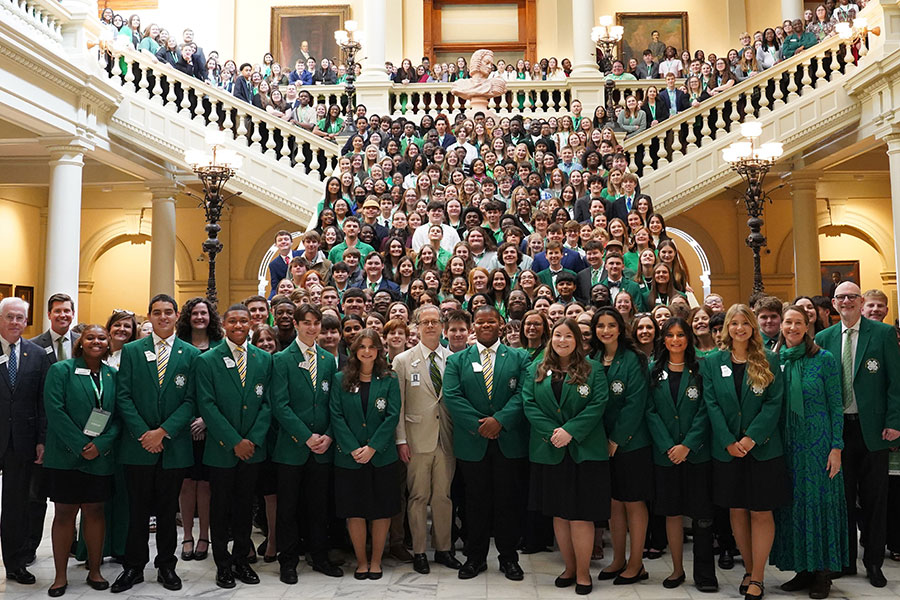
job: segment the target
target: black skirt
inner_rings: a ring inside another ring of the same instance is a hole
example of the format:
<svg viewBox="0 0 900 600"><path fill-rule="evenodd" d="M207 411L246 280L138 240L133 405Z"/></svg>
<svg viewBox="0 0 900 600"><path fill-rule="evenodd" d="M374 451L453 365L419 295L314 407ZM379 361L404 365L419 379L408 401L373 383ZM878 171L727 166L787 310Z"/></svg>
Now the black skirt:
<svg viewBox="0 0 900 600"><path fill-rule="evenodd" d="M271 461L271 456L260 464L257 481L256 490L259 495L266 496L277 494L278 469L276 464Z"/></svg>
<svg viewBox="0 0 900 600"><path fill-rule="evenodd" d="M114 479L112 475L95 475L76 470L58 469L44 467L43 471L45 483L49 499L54 502L64 504L104 503L112 497L114 489Z"/></svg>
<svg viewBox="0 0 900 600"><path fill-rule="evenodd" d="M357 469L334 467L335 492L335 515L341 518L363 518L369 520L391 518L401 511L399 462L397 461L382 467L374 467L370 462Z"/></svg>
<svg viewBox="0 0 900 600"><path fill-rule="evenodd" d="M194 464L186 470L185 479L196 481L209 481L209 470L203 461L203 457L205 448L206 438L199 440L192 440L192 444Z"/></svg>
<svg viewBox="0 0 900 600"><path fill-rule="evenodd" d="M664 466L654 465L655 492L653 506L654 514L662 516L688 516L694 519L711 519L713 511L712 496L712 468L711 461L698 464L687 462L678 465Z"/></svg>
<svg viewBox="0 0 900 600"><path fill-rule="evenodd" d="M713 461L713 501L716 505L728 508L738 508L756 511L770 511L790 503L792 499L792 493L789 473L783 456L760 462L751 455L740 458L734 458L729 462Z"/></svg>
<svg viewBox="0 0 900 600"><path fill-rule="evenodd" d="M579 521L601 521L610 518L610 471L608 461L585 461L576 464L567 451L562 461L556 465L531 463L529 499L529 510L537 511L546 516Z"/></svg>
<svg viewBox="0 0 900 600"><path fill-rule="evenodd" d="M627 452L618 451L610 460L611 484L611 491L612 499L623 502L651 501L653 497L653 476L652 449L649 445L643 448Z"/></svg>

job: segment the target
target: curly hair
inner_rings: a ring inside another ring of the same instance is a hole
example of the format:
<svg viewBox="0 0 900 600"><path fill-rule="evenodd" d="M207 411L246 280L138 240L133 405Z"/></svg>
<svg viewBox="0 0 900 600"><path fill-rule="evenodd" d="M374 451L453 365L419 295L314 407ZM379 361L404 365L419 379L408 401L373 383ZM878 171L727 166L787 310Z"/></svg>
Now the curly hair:
<svg viewBox="0 0 900 600"><path fill-rule="evenodd" d="M366 328L357 335L350 347L348 361L344 368L343 386L345 391L349 391L355 388L360 382L361 363L357 357L357 353L364 339L370 340L377 351L372 373L372 378L382 378L390 374L391 370L385 356L385 350L381 337L374 329Z"/></svg>
<svg viewBox="0 0 900 600"><path fill-rule="evenodd" d="M733 350L733 341L729 332L729 325L734 318L739 315L744 316L749 323L752 331L747 347L747 353L748 357L746 374L747 380L753 386L767 387L774 379L765 351L756 317L752 310L746 304L734 304L727 310L721 336L723 347L729 352Z"/></svg>
<svg viewBox="0 0 900 600"><path fill-rule="evenodd" d="M206 330L207 337L209 338L210 345L223 339L223 332L219 315L205 297L195 297L185 302L181 309L176 325L176 336L183 341L190 343L192 338L191 313L196 306L200 304L205 304L209 314L209 324Z"/></svg>

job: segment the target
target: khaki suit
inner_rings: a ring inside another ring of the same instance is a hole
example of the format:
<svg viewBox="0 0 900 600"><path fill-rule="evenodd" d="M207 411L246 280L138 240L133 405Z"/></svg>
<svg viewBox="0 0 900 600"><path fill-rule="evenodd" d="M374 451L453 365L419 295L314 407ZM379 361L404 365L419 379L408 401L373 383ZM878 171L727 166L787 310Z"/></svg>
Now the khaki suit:
<svg viewBox="0 0 900 600"><path fill-rule="evenodd" d="M452 423L442 396L436 393L430 374L430 352L421 344L397 356L393 362L393 367L398 376L402 402L401 414L396 433L397 440L406 440L411 456L407 469L407 483L409 491L408 514L414 554L424 554L426 549L427 531L427 507L430 501L432 508L434 538L433 546L436 551L451 551L452 502L449 495L455 468L452 440ZM438 362L441 372L451 352L439 345L436 351L442 360Z"/></svg>

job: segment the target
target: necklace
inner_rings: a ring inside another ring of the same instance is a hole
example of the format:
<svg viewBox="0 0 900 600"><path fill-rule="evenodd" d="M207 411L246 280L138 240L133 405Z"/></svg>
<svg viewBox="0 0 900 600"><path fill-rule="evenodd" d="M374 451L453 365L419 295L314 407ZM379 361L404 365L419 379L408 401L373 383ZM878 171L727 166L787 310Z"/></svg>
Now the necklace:
<svg viewBox="0 0 900 600"><path fill-rule="evenodd" d="M737 364L743 364L747 362L747 359L741 360L737 359L733 353L732 354L732 362L736 363Z"/></svg>
<svg viewBox="0 0 900 600"><path fill-rule="evenodd" d="M683 362L676 362L670 361L667 363L671 366L675 366L676 367L680 366L684 366L685 363Z"/></svg>

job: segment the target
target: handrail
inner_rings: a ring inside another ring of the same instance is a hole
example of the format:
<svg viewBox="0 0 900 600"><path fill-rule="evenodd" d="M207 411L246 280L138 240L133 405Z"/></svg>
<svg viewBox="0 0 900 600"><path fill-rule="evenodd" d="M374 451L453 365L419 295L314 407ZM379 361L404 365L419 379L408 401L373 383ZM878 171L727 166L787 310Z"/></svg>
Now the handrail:
<svg viewBox="0 0 900 600"><path fill-rule="evenodd" d="M2 0L1 5L27 22L57 43L62 43L62 27L71 20L71 13L57 0Z"/></svg>

